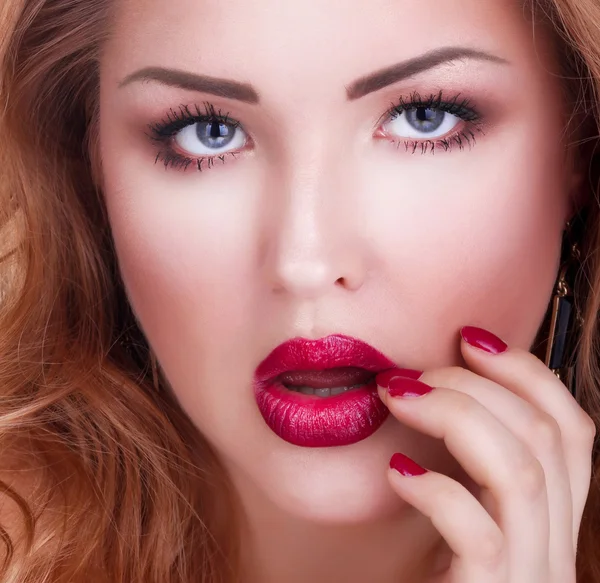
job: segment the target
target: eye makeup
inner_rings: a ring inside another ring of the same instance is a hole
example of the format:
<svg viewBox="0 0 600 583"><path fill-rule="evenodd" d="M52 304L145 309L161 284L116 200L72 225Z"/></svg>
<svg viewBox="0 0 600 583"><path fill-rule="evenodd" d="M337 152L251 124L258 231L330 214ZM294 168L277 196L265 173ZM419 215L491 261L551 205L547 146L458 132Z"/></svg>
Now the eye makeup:
<svg viewBox="0 0 600 583"><path fill-rule="evenodd" d="M379 118L374 131L374 138L383 139L410 154L432 152L438 150L447 152L455 148L461 150L474 144L477 132L482 133L482 117L470 100L459 93L447 97L441 91L423 97L417 92L402 97ZM202 107L197 105L182 105L177 109L170 109L162 120L148 125L150 131L146 134L157 148L155 163L162 162L166 170L172 168L182 171L211 169L217 161L224 163L228 158L233 158L252 148L252 137L245 132L241 123L215 107L209 102L204 102ZM182 140L187 144L198 139L199 151L206 148L206 152L192 152L182 147ZM393 124L402 126L404 135L396 135L388 129ZM241 146L234 149L227 149L227 142L241 142Z"/></svg>

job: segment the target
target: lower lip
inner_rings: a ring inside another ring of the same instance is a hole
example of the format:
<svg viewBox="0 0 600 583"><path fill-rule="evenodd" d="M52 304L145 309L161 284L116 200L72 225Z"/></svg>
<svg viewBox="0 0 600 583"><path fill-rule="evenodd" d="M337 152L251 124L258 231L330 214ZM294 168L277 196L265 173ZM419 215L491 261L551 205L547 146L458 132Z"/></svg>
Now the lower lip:
<svg viewBox="0 0 600 583"><path fill-rule="evenodd" d="M256 383L256 398L261 414L272 431L287 442L304 447L329 447L349 445L364 440L378 430L390 413L378 396L374 378L369 384L349 390L339 395L328 397L317 397L296 392L288 389L278 382Z"/></svg>

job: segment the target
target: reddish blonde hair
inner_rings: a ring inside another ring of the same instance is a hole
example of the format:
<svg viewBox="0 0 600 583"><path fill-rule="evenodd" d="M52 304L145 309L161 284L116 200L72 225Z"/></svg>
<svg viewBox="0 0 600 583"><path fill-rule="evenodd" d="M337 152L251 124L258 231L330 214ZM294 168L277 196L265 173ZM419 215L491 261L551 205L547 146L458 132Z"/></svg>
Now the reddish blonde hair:
<svg viewBox="0 0 600 583"><path fill-rule="evenodd" d="M90 583L217 583L237 580L238 532L236 499L216 456L168 391L155 392L149 383L142 339L129 310L119 277L100 189L96 136L99 53L110 27L109 0L1 0L0 11L0 359L0 511L3 507L0 535L6 551L0 569L0 579L17 583L57 583L83 579ZM552 22L571 79L564 81L592 121L596 137L600 118L600 5L597 0L528 0ZM596 156L590 155L591 203L583 246L585 275L578 291L585 323L577 353L578 390L582 406L598 424L600 417L600 366L598 315L600 304L600 233L598 199L600 168ZM600 582L600 477L595 471L581 530L578 557L578 583ZM141 354L130 349L140 340Z"/></svg>

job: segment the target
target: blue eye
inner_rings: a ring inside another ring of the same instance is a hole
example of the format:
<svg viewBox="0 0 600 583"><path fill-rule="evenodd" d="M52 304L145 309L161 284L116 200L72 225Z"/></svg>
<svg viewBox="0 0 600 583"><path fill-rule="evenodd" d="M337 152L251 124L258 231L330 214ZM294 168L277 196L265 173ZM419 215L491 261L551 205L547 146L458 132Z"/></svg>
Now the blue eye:
<svg viewBox="0 0 600 583"><path fill-rule="evenodd" d="M384 126L386 132L398 138L415 139L413 138L431 139L443 137L454 129L461 122L460 118L438 108L414 107L395 114Z"/></svg>
<svg viewBox="0 0 600 583"><path fill-rule="evenodd" d="M217 120L210 120L206 121L201 121L188 125L174 134L174 141L185 153L193 156L212 155L222 154L230 150L236 150L244 146L247 137L245 133L238 124Z"/></svg>
<svg viewBox="0 0 600 583"><path fill-rule="evenodd" d="M427 133L430 133L435 131L442 125L447 115L446 112L434 109L421 107L404 112L408 122L414 129Z"/></svg>
<svg viewBox="0 0 600 583"><path fill-rule="evenodd" d="M481 131L481 116L467 99L458 94L447 99L440 90L438 94L432 94L428 97L422 97L418 92L414 92L407 98L402 97L397 105L388 110L384 123L379 126L387 138L399 146L404 145L406 150L414 153L418 150L423 153L440 149L447 151L455 145L462 149L467 145L471 146L475 140L475 131Z"/></svg>

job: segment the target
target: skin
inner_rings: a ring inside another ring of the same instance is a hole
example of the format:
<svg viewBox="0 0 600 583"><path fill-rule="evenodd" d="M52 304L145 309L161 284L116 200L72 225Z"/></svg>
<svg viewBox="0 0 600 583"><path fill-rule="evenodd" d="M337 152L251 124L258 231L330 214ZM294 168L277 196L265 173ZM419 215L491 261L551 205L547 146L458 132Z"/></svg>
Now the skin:
<svg viewBox="0 0 600 583"><path fill-rule="evenodd" d="M100 140L105 196L121 270L130 301L179 403L216 449L237 488L249 521L243 537L246 581L420 582L436 576L460 582L574 582L574 542L588 488L592 423L549 370L528 352L549 303L558 269L560 240L581 180L562 141L565 110L551 42L539 29L535 37L517 2L506 0L326 0L229 0L116 0L114 31L101 60ZM268 429L258 411L251 386L255 368L274 347L292 337L319 338L331 334L347 334L365 340L403 367L426 371L420 380L439 388L421 399L409 401L380 394L393 413L380 430L364 441L343 448L307 449L285 443ZM241 153L200 172L153 164L160 146L148 139L148 124L158 123L180 105L201 106L206 100L238 122L252 141ZM445 97L465 96L481 115L471 147L411 153L392 125L377 125L389 107L417 91L425 98L442 90ZM506 62L462 58L350 101L345 90L357 77L447 46L465 46L489 53ZM128 75L153 65L252 84L261 100L253 104L151 81L122 83ZM465 325L480 326L500 336L511 348L502 355L488 355L461 342L458 330ZM397 450L433 471L410 479L385 468Z"/></svg>

